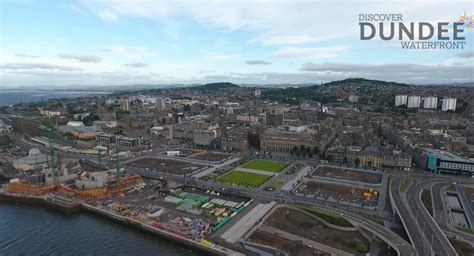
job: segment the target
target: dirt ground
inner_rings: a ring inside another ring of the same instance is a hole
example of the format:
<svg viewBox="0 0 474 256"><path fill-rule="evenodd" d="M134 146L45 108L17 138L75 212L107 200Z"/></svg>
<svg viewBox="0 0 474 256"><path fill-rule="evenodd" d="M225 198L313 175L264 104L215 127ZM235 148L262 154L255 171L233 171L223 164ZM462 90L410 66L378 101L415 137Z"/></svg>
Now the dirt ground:
<svg viewBox="0 0 474 256"><path fill-rule="evenodd" d="M367 205L376 205L377 199L378 198L374 197L368 202L364 196L364 192L368 190L354 187L349 185L336 184L332 183L327 183L312 181L308 181L303 183L297 188L298 192L305 194L313 194L327 199L331 199L339 201L343 201Z"/></svg>
<svg viewBox="0 0 474 256"><path fill-rule="evenodd" d="M147 168L150 170L155 171L166 173L171 173L180 175L184 175L186 173L191 173L197 170L206 166L207 165L201 164L191 163L183 161L175 160L160 158L149 157L145 157L140 159L131 161L125 164L130 167Z"/></svg>
<svg viewBox="0 0 474 256"><path fill-rule="evenodd" d="M303 243L289 240L273 234L261 230L257 230L250 236L249 240L252 242L265 245L271 246L286 252L290 255L322 255L326 256L331 254L324 253L312 248L307 247Z"/></svg>
<svg viewBox="0 0 474 256"><path fill-rule="evenodd" d="M382 175L377 173L372 173L360 171L345 169L329 167L318 167L311 175L317 176L337 179L355 181L368 183L375 184L380 184L382 179Z"/></svg>
<svg viewBox="0 0 474 256"><path fill-rule="evenodd" d="M213 152L208 152L210 151L199 154L197 154L190 156L190 158L195 159L207 161L212 162L216 162L221 161L229 157L229 156L230 155L221 153Z"/></svg>
<svg viewBox="0 0 474 256"><path fill-rule="evenodd" d="M370 244L359 232L341 231L327 227L322 223L315 219L303 213L291 209L280 207L271 214L263 224L285 231L335 248L339 248L341 246L342 250L348 252L356 254L361 254L351 248L351 244L355 242L366 244L368 247Z"/></svg>

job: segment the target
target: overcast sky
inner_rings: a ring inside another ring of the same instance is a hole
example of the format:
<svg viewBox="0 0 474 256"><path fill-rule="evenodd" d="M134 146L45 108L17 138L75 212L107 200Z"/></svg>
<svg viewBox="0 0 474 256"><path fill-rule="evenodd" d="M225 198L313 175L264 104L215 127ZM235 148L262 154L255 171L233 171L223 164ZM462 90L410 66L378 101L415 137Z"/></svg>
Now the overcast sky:
<svg viewBox="0 0 474 256"><path fill-rule="evenodd" d="M468 16L474 14L472 0L458 1L285 1L278 0L262 1L151 1L68 1L0 0L0 88L28 85L93 85L198 83L224 81L239 83L317 83L351 77L360 77L418 84L472 82L474 70L474 27L464 33L466 43L464 50L410 50L402 49L398 40L386 42L380 40L364 41L359 40L359 13L398 13L403 15L403 21L456 22L465 11Z"/></svg>

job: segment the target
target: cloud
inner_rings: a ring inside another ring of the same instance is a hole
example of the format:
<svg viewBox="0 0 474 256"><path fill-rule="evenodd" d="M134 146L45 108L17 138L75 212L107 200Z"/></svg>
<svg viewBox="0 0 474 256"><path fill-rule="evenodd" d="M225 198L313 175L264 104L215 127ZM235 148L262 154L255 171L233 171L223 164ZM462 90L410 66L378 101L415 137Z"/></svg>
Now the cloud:
<svg viewBox="0 0 474 256"><path fill-rule="evenodd" d="M249 43L259 43L263 45L285 45L304 44L311 43L319 40L315 38L307 35L274 35L272 36L266 36L250 40Z"/></svg>
<svg viewBox="0 0 474 256"><path fill-rule="evenodd" d="M25 54L21 53L18 53L14 55L18 57L31 58L37 58L40 56L34 55Z"/></svg>
<svg viewBox="0 0 474 256"><path fill-rule="evenodd" d="M346 46L339 46L337 47L326 47L304 48L288 48L279 50L273 53L273 57L296 58L320 59L326 58L330 58L335 57L348 50L350 48Z"/></svg>
<svg viewBox="0 0 474 256"><path fill-rule="evenodd" d="M124 46L122 46L124 45L116 45L112 46L106 46L102 48L103 51L112 53L130 59L141 59L145 57L145 55L151 55L149 54L151 50L151 49L147 47Z"/></svg>
<svg viewBox="0 0 474 256"><path fill-rule="evenodd" d="M83 16L89 16L88 12L85 10L77 6L73 5L72 5L70 6L69 6L71 10L72 10L77 13Z"/></svg>
<svg viewBox="0 0 474 256"><path fill-rule="evenodd" d="M467 52L462 52L456 55L459 58L474 58L474 51L465 51Z"/></svg>
<svg viewBox="0 0 474 256"><path fill-rule="evenodd" d="M99 11L97 14L100 18L107 21L111 21L113 22L118 20L118 16L112 12L108 10L101 10L103 11Z"/></svg>
<svg viewBox="0 0 474 256"><path fill-rule="evenodd" d="M249 65L268 65L272 63L270 62L269 62L262 60L251 60L244 62Z"/></svg>
<svg viewBox="0 0 474 256"><path fill-rule="evenodd" d="M128 63L124 64L125 66L133 68L142 68L148 66L148 64L147 63L139 62L130 62L132 63Z"/></svg>
<svg viewBox="0 0 474 256"><path fill-rule="evenodd" d="M81 62L97 63L102 62L102 58L92 55L87 55L69 54L60 54L58 55L60 58L71 59Z"/></svg>
<svg viewBox="0 0 474 256"><path fill-rule="evenodd" d="M445 65L441 64L433 65L409 64L366 64L329 63L316 64L314 63L306 63L299 70L321 75L321 74L337 76L342 78L347 77L359 77L389 81L393 81L418 84L425 83L462 82L473 81L471 73L474 67L473 65L458 66L454 65Z"/></svg>
<svg viewBox="0 0 474 256"><path fill-rule="evenodd" d="M240 59L240 55L236 54L232 54L234 55L216 55L208 56L207 59L210 60L217 61L234 60Z"/></svg>
<svg viewBox="0 0 474 256"><path fill-rule="evenodd" d="M43 63L7 63L3 64L0 64L0 69L14 70L18 70L39 69L54 70L69 71L82 71L83 69L81 68L68 66L58 65Z"/></svg>

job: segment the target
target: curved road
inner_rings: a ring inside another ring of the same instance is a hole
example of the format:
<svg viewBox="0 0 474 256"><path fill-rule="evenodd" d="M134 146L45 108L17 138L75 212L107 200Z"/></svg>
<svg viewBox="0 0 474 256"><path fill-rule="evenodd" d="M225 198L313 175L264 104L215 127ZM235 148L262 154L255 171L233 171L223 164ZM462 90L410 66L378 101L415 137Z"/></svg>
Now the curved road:
<svg viewBox="0 0 474 256"><path fill-rule="evenodd" d="M402 181L401 177L393 178L390 192L390 196L392 201L395 205L396 210L400 216L411 241L419 255L441 255L445 256L454 255L458 255L445 235L425 208L420 197L422 189L427 186L431 185L439 180L432 179L423 181L413 180L406 193L402 193L399 188Z"/></svg>

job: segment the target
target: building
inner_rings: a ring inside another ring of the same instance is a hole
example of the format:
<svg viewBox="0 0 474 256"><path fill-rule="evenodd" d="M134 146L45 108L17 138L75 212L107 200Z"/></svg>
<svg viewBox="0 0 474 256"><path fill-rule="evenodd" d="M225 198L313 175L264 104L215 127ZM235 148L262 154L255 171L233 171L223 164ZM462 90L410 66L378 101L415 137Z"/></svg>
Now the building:
<svg viewBox="0 0 474 256"><path fill-rule="evenodd" d="M45 110L41 108L40 109L40 114L49 118L56 116L60 116L61 114L61 112L59 111L53 111Z"/></svg>
<svg viewBox="0 0 474 256"><path fill-rule="evenodd" d="M284 121L283 123L284 116L283 113L268 112L267 114L266 112L266 125L274 126L278 126L283 125Z"/></svg>
<svg viewBox="0 0 474 256"><path fill-rule="evenodd" d="M41 170L44 168L48 167L48 159L47 155L43 154L42 154L40 150L36 148L32 148L34 149L30 149L27 156L14 160L13 164L14 168L25 171L30 170Z"/></svg>
<svg viewBox="0 0 474 256"><path fill-rule="evenodd" d="M107 145L114 144L116 142L115 137L115 135L106 133L99 133L98 135L97 133L96 140L99 144L100 143Z"/></svg>
<svg viewBox="0 0 474 256"><path fill-rule="evenodd" d="M462 157L450 152L442 150L428 149L424 149L425 153L427 157L427 169L431 172L441 174L452 174L465 175L474 177L474 161Z"/></svg>
<svg viewBox="0 0 474 256"><path fill-rule="evenodd" d="M83 127L84 125L82 121L69 121L67 124L67 126L76 127Z"/></svg>
<svg viewBox="0 0 474 256"><path fill-rule="evenodd" d="M408 96L406 95L396 95L395 98L395 105L396 107L401 106L405 106L407 104L407 100Z"/></svg>
<svg viewBox="0 0 474 256"><path fill-rule="evenodd" d="M348 99L349 101L349 102L353 103L357 103L359 99L359 96L357 95L350 95Z"/></svg>
<svg viewBox="0 0 474 256"><path fill-rule="evenodd" d="M438 99L439 98L430 96L431 97L425 97L423 103L423 108L426 109L436 109L437 107Z"/></svg>
<svg viewBox="0 0 474 256"><path fill-rule="evenodd" d="M456 110L456 106L457 100L456 98L443 98L442 103L442 111L454 111Z"/></svg>
<svg viewBox="0 0 474 256"><path fill-rule="evenodd" d="M421 97L419 96L409 96L407 100L407 108L419 108L421 103Z"/></svg>
<svg viewBox="0 0 474 256"><path fill-rule="evenodd" d="M119 147L131 148L133 147L140 146L140 140L137 138L128 137L124 136L116 136L116 143L117 143Z"/></svg>
<svg viewBox="0 0 474 256"><path fill-rule="evenodd" d="M160 97L156 99L156 107L160 109L165 109L166 107L166 102L164 98Z"/></svg>
<svg viewBox="0 0 474 256"><path fill-rule="evenodd" d="M129 101L127 100L122 100L120 103L120 107L122 111L129 111Z"/></svg>
<svg viewBox="0 0 474 256"><path fill-rule="evenodd" d="M100 188L106 186L107 180L108 182L108 177L109 175L107 171L104 171L100 172L95 172L91 173L87 172L84 173L75 181L75 185L77 189L82 190Z"/></svg>
<svg viewBox="0 0 474 256"><path fill-rule="evenodd" d="M67 133L72 135L73 136L78 139L85 140L97 139L96 138L97 134L101 131L100 128L93 126L85 126L83 127L73 127L75 128L69 130Z"/></svg>
<svg viewBox="0 0 474 256"><path fill-rule="evenodd" d="M196 129L193 131L193 135L194 145L199 146L204 146L206 147L210 146L210 142L217 137L217 131L214 129Z"/></svg>
<svg viewBox="0 0 474 256"><path fill-rule="evenodd" d="M316 146L311 133L305 132L298 132L286 131L271 129L267 129L260 137L260 146L264 151L277 152L288 152L296 146L297 147L303 146L308 147L312 147Z"/></svg>
<svg viewBox="0 0 474 256"><path fill-rule="evenodd" d="M254 94L255 97L260 97L261 95L261 90L259 89L255 89Z"/></svg>

